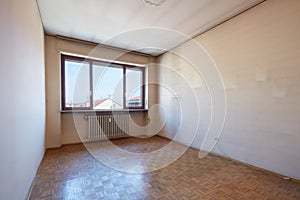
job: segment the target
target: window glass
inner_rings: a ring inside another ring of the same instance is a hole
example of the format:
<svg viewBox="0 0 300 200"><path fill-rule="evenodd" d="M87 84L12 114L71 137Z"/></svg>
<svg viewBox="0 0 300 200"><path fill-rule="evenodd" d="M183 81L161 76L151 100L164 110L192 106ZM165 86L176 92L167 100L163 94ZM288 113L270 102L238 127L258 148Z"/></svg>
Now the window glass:
<svg viewBox="0 0 300 200"><path fill-rule="evenodd" d="M93 66L93 91L94 89L93 96L93 109L123 109L123 68L117 67L108 66L105 64L98 63L94 63Z"/></svg>
<svg viewBox="0 0 300 200"><path fill-rule="evenodd" d="M62 110L102 110L125 109L143 109L145 100L144 93L144 69L140 67L136 67L132 65L128 65L117 63L109 63L107 62L65 55L62 55L62 89L61 87L62 95Z"/></svg>
<svg viewBox="0 0 300 200"><path fill-rule="evenodd" d="M77 108L88 107L90 106L90 102L89 89L90 91L89 82L89 64L87 63L78 62L70 61L66 60L68 61L65 61L65 107L73 107Z"/></svg>
<svg viewBox="0 0 300 200"><path fill-rule="evenodd" d="M131 68L126 68L126 106L129 107L142 107L143 95L143 75L142 71L134 68L130 69Z"/></svg>

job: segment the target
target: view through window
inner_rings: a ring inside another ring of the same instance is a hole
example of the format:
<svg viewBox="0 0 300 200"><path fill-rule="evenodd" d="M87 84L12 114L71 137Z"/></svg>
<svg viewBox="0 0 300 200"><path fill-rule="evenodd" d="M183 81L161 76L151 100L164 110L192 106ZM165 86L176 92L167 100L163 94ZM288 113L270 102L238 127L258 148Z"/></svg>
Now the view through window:
<svg viewBox="0 0 300 200"><path fill-rule="evenodd" d="M62 65L61 63L62 71L62 110L101 110L124 109L144 109L145 94L144 81L145 72L143 67L139 67L125 64L110 63L89 59L65 55L62 55Z"/></svg>

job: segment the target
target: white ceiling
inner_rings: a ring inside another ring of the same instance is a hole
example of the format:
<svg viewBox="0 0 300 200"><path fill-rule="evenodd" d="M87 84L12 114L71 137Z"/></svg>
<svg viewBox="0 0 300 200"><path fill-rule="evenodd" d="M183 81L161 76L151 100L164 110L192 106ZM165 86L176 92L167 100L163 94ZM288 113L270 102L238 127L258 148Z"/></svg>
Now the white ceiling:
<svg viewBox="0 0 300 200"><path fill-rule="evenodd" d="M144 0L37 0L46 33L50 35L58 35L85 40L125 49L132 50L156 56L169 50L191 37L195 36L239 13L263 1L264 0L167 0L160 6L147 5Z"/></svg>

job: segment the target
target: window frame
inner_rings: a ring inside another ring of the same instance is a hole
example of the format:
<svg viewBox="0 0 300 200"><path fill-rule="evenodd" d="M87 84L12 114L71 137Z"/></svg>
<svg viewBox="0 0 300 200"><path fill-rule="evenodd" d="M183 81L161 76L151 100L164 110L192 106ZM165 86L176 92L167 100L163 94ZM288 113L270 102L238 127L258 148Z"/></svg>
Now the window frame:
<svg viewBox="0 0 300 200"><path fill-rule="evenodd" d="M93 63L97 64L98 63L103 63L108 65L106 66L114 65L114 67L119 67L123 69L123 108L120 110L130 110L145 109L145 100L146 102L145 95L145 67L135 66L134 64L130 65L131 64L124 64L115 62L111 62L100 60L87 58L65 54L61 54L61 107L62 111L80 110L83 111L111 111L115 109L108 109L110 110L105 109L101 110L97 109L93 109L93 98L94 94L93 87ZM65 74L66 76L65 67L65 62L67 61L78 62L84 62L89 64L89 94L90 106L88 107L67 107L66 104L66 95ZM126 103L127 99L126 98L126 69L141 71L142 73L142 86L141 97L142 105L140 106L129 107Z"/></svg>
<svg viewBox="0 0 300 200"><path fill-rule="evenodd" d="M145 109L145 68L141 67L134 66L130 65L125 65L123 69L123 109ZM127 102L126 93L126 69L132 69L143 72L142 73L142 88L141 95L142 105L138 107L139 106L131 107L126 106L126 100Z"/></svg>

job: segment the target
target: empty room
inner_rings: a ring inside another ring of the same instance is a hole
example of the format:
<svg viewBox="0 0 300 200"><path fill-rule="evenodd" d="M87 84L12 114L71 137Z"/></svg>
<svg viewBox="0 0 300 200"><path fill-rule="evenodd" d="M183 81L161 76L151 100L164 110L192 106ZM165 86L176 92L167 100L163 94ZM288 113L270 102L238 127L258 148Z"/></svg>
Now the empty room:
<svg viewBox="0 0 300 200"><path fill-rule="evenodd" d="M0 126L0 200L39 200L160 199L300 199L300 0L101 0L2 0L0 8L1 18L1 71L0 75L1 103Z"/></svg>

